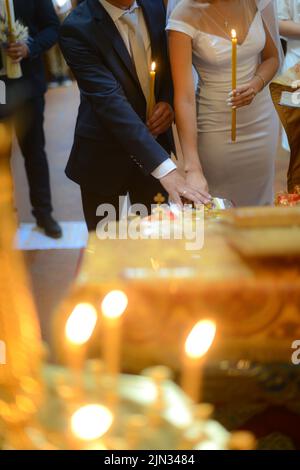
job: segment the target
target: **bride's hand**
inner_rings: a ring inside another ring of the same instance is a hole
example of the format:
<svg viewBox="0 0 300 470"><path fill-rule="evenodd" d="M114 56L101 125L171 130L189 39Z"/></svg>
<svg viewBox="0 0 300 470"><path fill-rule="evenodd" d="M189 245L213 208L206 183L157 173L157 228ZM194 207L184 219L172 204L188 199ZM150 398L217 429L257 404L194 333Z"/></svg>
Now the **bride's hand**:
<svg viewBox="0 0 300 470"><path fill-rule="evenodd" d="M185 172L185 178L187 183L193 187L197 188L207 199L211 199L211 197L208 191L208 185L206 180L201 170L191 170Z"/></svg>
<svg viewBox="0 0 300 470"><path fill-rule="evenodd" d="M234 90L228 94L227 105L233 108L233 109L242 107L247 106L251 104L255 97L261 90L261 84L259 80L255 78L248 83L244 85L238 87Z"/></svg>

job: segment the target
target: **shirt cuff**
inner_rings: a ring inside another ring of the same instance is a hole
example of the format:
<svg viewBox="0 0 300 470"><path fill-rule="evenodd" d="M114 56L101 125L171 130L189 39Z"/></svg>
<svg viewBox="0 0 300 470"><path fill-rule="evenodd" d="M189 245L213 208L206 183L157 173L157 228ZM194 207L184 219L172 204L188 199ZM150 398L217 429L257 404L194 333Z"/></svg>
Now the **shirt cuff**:
<svg viewBox="0 0 300 470"><path fill-rule="evenodd" d="M173 171L177 168L176 164L169 158L162 163L151 173L154 178L160 179L164 177L168 174Z"/></svg>

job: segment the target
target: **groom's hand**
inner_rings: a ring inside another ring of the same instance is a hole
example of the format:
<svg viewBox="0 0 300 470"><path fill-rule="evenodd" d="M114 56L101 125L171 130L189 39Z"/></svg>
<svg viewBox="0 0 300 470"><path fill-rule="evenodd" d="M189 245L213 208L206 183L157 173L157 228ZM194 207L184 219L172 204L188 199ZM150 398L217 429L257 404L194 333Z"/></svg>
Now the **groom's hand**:
<svg viewBox="0 0 300 470"><path fill-rule="evenodd" d="M154 108L152 115L148 120L147 125L152 135L156 137L166 132L171 126L174 120L174 112L172 108L168 103L164 102L158 102Z"/></svg>
<svg viewBox="0 0 300 470"><path fill-rule="evenodd" d="M212 199L206 191L202 191L193 186L187 182L183 176L177 171L179 170L174 170L168 174L164 177L160 179L160 182L169 194L170 201L182 207L183 203L181 197L197 204L207 204Z"/></svg>

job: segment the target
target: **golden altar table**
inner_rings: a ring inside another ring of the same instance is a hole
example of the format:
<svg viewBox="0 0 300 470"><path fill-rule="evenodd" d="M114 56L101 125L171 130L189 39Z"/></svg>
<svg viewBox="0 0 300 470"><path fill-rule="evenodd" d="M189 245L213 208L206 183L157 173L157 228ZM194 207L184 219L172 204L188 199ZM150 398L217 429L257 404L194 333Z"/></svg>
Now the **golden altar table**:
<svg viewBox="0 0 300 470"><path fill-rule="evenodd" d="M56 325L63 321L78 302L89 301L99 308L103 298L111 289L120 289L126 292L129 302L124 320L123 343L123 370L137 372L150 365L165 364L175 371L179 370L184 338L192 325L201 318L213 318L217 324L217 337L208 355L208 367L214 368L214 377L233 368L243 375L251 375L252 366L257 363L264 364L277 363L290 364L293 351L291 347L293 340L300 338L300 258L243 258L231 245L230 240L226 234L228 229L221 220L208 217L205 222L205 236L203 249L196 251L185 251L185 240L98 240L95 233L90 236L78 275L72 290L56 316L55 331L63 330ZM95 335L94 348L100 350L101 323ZM57 338L57 350L61 353L63 341ZM230 387L222 392L225 399L227 391L232 401L232 391ZM240 386L236 393L241 391Z"/></svg>

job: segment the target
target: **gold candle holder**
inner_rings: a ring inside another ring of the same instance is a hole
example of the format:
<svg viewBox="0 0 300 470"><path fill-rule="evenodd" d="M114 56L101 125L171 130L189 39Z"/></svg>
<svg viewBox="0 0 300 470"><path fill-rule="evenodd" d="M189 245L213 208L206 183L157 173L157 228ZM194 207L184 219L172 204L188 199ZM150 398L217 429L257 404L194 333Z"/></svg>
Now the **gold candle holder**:
<svg viewBox="0 0 300 470"><path fill-rule="evenodd" d="M6 433L14 436L14 442L18 441L19 434L12 432L12 428L26 422L36 411L42 399L42 389L40 371L43 351L38 322L23 258L22 252L14 249L14 241L17 225L13 208L13 187L10 166L10 159L12 135L10 123L0 123L0 218L2 222L0 233L0 336L1 345L5 345L5 364L0 364L0 388L2 392L0 396L0 417L6 425Z"/></svg>

